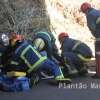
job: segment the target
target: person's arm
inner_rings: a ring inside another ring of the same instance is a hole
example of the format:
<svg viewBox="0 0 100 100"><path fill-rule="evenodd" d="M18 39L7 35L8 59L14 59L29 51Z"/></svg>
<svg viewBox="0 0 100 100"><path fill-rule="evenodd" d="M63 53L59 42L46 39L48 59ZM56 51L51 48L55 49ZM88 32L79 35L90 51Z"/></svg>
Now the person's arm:
<svg viewBox="0 0 100 100"><path fill-rule="evenodd" d="M100 10L97 10L93 8L92 8L90 9L89 9L86 15L87 19L87 25L91 32L94 37L96 37L96 32L95 34L96 29L96 25L97 23L96 22L98 18L100 15Z"/></svg>
<svg viewBox="0 0 100 100"><path fill-rule="evenodd" d="M51 43L48 43L48 45L46 45L45 50L46 48L47 56L48 58L52 60L53 50L52 52L52 47Z"/></svg>
<svg viewBox="0 0 100 100"><path fill-rule="evenodd" d="M1 59L1 61L4 67L8 64L10 55L9 48L8 48L4 51L6 52L3 52Z"/></svg>
<svg viewBox="0 0 100 100"><path fill-rule="evenodd" d="M100 38L100 17L98 17L96 21L96 31L95 36L96 38ZM97 41L100 41L100 40L97 39Z"/></svg>
<svg viewBox="0 0 100 100"><path fill-rule="evenodd" d="M58 52L58 48L57 48L56 44L54 44L52 49L53 53L53 55L60 63L62 61L62 57L61 56Z"/></svg>

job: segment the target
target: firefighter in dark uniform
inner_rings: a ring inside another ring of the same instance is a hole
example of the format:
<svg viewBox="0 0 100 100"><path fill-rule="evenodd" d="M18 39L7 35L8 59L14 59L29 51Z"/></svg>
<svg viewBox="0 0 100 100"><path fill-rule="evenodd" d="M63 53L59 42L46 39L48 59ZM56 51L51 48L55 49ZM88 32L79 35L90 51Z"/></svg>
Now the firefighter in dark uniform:
<svg viewBox="0 0 100 100"><path fill-rule="evenodd" d="M0 75L1 75L5 72L4 69L2 62L2 54L5 52L6 48L6 47L9 43L9 41L8 36L3 33L0 33ZM6 32L6 34L7 34L7 33Z"/></svg>
<svg viewBox="0 0 100 100"><path fill-rule="evenodd" d="M90 60L92 56L92 52L90 48L84 43L78 40L73 39L69 37L68 33L62 32L59 34L59 40L61 44L61 53L66 64L68 66L69 74L74 74L78 72L80 75L83 75L87 73L87 70L84 66L84 62L86 62Z"/></svg>
<svg viewBox="0 0 100 100"><path fill-rule="evenodd" d="M54 63L48 59L47 58L46 56L42 56L36 49L33 45L26 40L22 40L19 36L15 35L17 36L11 38L10 41L10 45L9 43L8 47L4 53L3 52L2 58L2 62L4 66L5 67L7 72L7 76L12 77L12 76L21 77L24 75L26 75L30 80L32 84L33 76L33 72L39 69L46 68L46 69L50 69L52 74L53 76L54 74L54 79L56 83L61 82L65 82L70 83L71 81L70 79L66 78L64 78L64 77L61 70L58 66L54 65L56 64Z"/></svg>
<svg viewBox="0 0 100 100"><path fill-rule="evenodd" d="M46 51L47 55L48 58L54 61L54 59L61 62L61 60L62 60L60 55L59 55L57 47L55 43L56 40L52 33L41 31L39 33L38 31L35 35L34 39L33 40L33 44L37 47L40 52L42 51Z"/></svg>
<svg viewBox="0 0 100 100"><path fill-rule="evenodd" d="M96 65L96 76L99 77L100 77L100 10L94 9L96 8L91 7L91 4L90 4L86 2L81 5L81 10L86 16L87 21L87 25L90 30L92 34L95 38L95 51Z"/></svg>

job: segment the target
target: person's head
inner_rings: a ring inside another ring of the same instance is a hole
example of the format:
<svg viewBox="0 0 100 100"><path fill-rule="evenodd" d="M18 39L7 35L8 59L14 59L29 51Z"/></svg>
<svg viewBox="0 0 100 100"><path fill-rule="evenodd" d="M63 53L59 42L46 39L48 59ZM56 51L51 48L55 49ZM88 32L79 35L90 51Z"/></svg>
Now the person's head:
<svg viewBox="0 0 100 100"><path fill-rule="evenodd" d="M80 8L83 13L86 13L88 10L89 9L91 8L91 4L87 2L84 2L81 6Z"/></svg>
<svg viewBox="0 0 100 100"><path fill-rule="evenodd" d="M8 33L1 33L0 40L0 44L4 46L8 46L9 44L9 38L7 34Z"/></svg>
<svg viewBox="0 0 100 100"><path fill-rule="evenodd" d="M58 37L58 38L60 42L61 43L62 43L65 37L69 37L68 33L64 32L61 32Z"/></svg>
<svg viewBox="0 0 100 100"><path fill-rule="evenodd" d="M15 33L11 33L10 40L11 45L14 46L15 45L17 41L22 41L23 40L23 36Z"/></svg>

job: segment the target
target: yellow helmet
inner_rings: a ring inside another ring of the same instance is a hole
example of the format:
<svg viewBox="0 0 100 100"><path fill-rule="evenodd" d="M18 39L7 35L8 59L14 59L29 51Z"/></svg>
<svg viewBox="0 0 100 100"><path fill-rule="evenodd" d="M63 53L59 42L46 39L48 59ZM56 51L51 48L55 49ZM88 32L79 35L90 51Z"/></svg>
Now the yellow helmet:
<svg viewBox="0 0 100 100"><path fill-rule="evenodd" d="M36 40L35 38L34 45L39 51L42 51L44 49L45 45L45 43L43 39L39 38L37 38Z"/></svg>

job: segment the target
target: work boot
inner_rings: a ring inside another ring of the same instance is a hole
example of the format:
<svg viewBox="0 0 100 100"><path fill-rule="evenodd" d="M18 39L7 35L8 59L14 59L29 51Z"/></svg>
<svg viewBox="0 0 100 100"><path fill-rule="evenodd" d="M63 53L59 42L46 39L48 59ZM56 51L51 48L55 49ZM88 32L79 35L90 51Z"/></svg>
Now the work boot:
<svg viewBox="0 0 100 100"><path fill-rule="evenodd" d="M78 75L78 70L74 67L67 65L67 67L66 65L64 69L63 67L64 76L67 77L74 77Z"/></svg>
<svg viewBox="0 0 100 100"><path fill-rule="evenodd" d="M78 72L80 76L86 76L88 73L88 71L86 67L82 67L79 71L80 72Z"/></svg>
<svg viewBox="0 0 100 100"><path fill-rule="evenodd" d="M75 69L73 69L69 71L68 74L72 76L79 74L77 73L79 72Z"/></svg>
<svg viewBox="0 0 100 100"><path fill-rule="evenodd" d="M40 81L40 77L38 75L34 75L34 77L31 77L30 80L30 87L34 87L33 86L38 84Z"/></svg>
<svg viewBox="0 0 100 100"><path fill-rule="evenodd" d="M70 78L59 78L54 80L57 81L59 83L63 83L70 84L72 82Z"/></svg>
<svg viewBox="0 0 100 100"><path fill-rule="evenodd" d="M57 77L49 81L50 84L53 85L59 85L59 83L63 83L70 84L72 82L70 78L66 78L57 76Z"/></svg>

